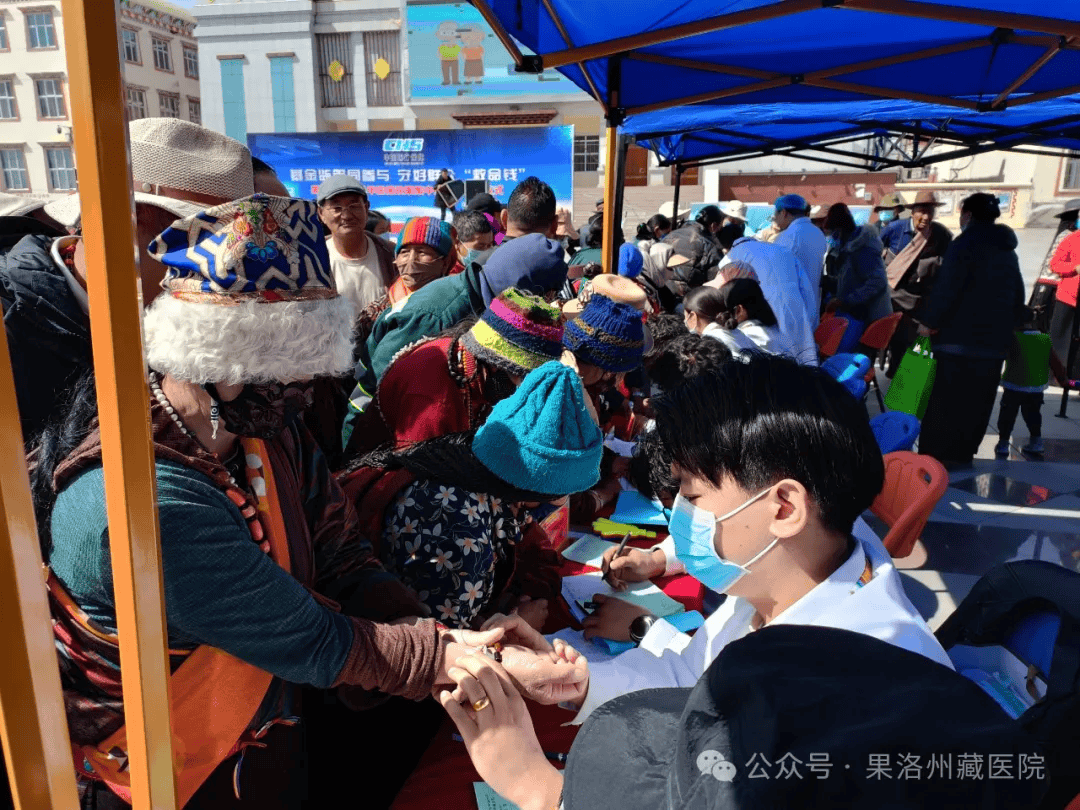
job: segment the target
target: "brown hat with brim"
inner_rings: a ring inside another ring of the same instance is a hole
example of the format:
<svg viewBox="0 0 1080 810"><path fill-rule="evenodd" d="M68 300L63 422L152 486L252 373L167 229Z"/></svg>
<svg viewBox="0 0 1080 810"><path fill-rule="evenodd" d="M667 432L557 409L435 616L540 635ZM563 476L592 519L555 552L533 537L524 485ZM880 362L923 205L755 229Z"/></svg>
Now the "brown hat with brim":
<svg viewBox="0 0 1080 810"><path fill-rule="evenodd" d="M919 191L910 207L923 206L928 206L939 207L946 204L938 200L935 193L929 190Z"/></svg>

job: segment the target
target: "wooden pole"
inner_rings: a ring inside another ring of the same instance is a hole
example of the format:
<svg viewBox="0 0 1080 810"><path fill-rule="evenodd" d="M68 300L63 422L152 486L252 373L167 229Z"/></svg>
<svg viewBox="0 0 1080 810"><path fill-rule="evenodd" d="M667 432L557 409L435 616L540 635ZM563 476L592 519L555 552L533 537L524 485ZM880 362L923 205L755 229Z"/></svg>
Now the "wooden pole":
<svg viewBox="0 0 1080 810"><path fill-rule="evenodd" d="M141 328L142 308L137 261L124 97L119 58L117 3L98 0L63 0L73 131L79 171L83 234L88 268L88 287L116 613L119 638L129 767L133 805L138 810L171 810L177 805L169 714L169 671L153 453Z"/></svg>

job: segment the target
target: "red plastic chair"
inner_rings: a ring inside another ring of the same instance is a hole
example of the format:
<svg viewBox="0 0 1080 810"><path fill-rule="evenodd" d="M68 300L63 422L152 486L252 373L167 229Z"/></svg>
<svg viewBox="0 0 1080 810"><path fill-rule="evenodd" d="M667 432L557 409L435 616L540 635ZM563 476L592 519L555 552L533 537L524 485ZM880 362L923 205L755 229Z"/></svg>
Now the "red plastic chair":
<svg viewBox="0 0 1080 810"><path fill-rule="evenodd" d="M871 506L871 512L889 526L889 531L882 543L894 558L904 558L911 553L935 506L946 490L950 478L944 467L932 457L904 451L899 451L885 455L885 485Z"/></svg>
<svg viewBox="0 0 1080 810"><path fill-rule="evenodd" d="M815 330L814 337L819 349L819 353L824 357L830 357L836 354L849 324L847 319L836 316L824 318Z"/></svg>
<svg viewBox="0 0 1080 810"><path fill-rule="evenodd" d="M873 322L865 329L859 341L860 346L868 350L862 352L874 361L888 346L904 314L897 312ZM877 381L873 363L865 378L867 385L873 387L878 401L880 409L883 413L885 409L881 391Z"/></svg>

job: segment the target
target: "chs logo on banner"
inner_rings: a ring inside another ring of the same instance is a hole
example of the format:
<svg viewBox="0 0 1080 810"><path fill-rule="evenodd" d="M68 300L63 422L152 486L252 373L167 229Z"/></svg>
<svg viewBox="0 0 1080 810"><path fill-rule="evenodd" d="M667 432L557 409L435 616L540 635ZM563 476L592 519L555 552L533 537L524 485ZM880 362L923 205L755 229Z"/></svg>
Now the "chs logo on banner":
<svg viewBox="0 0 1080 810"><path fill-rule="evenodd" d="M423 151L424 142L424 138L415 138L411 139L384 139L382 146L383 152L401 153L403 152L418 153Z"/></svg>

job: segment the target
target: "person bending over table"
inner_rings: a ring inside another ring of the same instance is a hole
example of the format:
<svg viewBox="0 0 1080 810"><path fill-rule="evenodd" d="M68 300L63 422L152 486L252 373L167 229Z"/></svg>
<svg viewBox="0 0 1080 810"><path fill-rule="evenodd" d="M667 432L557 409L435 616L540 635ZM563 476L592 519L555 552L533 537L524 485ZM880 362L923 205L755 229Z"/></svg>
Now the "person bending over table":
<svg viewBox="0 0 1080 810"><path fill-rule="evenodd" d="M571 700L579 722L612 697L645 688L693 685L725 645L767 624L812 624L837 627L870 635L951 666L944 651L905 595L899 576L881 542L869 531L852 534L854 520L869 506L883 485L883 462L863 409L826 374L783 357L758 354L743 363L726 363L677 387L655 401L658 434L680 483L669 526L675 553L686 569L707 587L729 597L692 639L651 615L639 624L640 646L608 661L588 663L589 677L580 696ZM543 655L557 654L573 662L581 657L562 641L552 645L513 616L493 618L485 627L504 626L512 638Z"/></svg>

